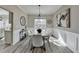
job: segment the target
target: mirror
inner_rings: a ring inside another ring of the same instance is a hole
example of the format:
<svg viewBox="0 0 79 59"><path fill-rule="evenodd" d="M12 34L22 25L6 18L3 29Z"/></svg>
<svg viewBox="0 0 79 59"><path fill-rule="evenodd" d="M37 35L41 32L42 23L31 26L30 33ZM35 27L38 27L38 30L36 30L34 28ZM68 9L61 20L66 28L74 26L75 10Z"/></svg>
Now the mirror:
<svg viewBox="0 0 79 59"><path fill-rule="evenodd" d="M26 22L26 20L24 16L21 16L20 19L20 24L23 26L25 26Z"/></svg>

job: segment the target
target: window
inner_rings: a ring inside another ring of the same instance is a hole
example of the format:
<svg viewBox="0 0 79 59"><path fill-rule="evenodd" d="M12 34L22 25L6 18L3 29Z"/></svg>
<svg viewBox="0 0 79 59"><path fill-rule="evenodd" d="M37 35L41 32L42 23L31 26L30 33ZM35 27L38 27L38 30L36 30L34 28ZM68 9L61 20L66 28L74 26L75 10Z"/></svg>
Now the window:
<svg viewBox="0 0 79 59"><path fill-rule="evenodd" d="M35 28L42 28L40 29L45 28L46 28L46 19L35 19L35 25L34 23Z"/></svg>
<svg viewBox="0 0 79 59"><path fill-rule="evenodd" d="M46 27L46 19L35 19L34 24L35 33L37 33L37 29L40 29L38 28L42 29L42 33L45 31Z"/></svg>

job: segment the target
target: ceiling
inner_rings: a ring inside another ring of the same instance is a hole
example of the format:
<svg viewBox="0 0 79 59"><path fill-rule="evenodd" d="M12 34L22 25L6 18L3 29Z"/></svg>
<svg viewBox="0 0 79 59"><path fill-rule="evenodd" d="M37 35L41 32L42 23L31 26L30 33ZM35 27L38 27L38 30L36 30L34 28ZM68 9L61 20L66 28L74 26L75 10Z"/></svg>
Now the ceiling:
<svg viewBox="0 0 79 59"><path fill-rule="evenodd" d="M59 9L62 5L41 5L40 8L40 15L51 15ZM39 6L37 5L19 5L18 7L28 14L29 15L39 15Z"/></svg>
<svg viewBox="0 0 79 59"><path fill-rule="evenodd" d="M0 15L9 15L9 12L8 11L1 8L0 9Z"/></svg>

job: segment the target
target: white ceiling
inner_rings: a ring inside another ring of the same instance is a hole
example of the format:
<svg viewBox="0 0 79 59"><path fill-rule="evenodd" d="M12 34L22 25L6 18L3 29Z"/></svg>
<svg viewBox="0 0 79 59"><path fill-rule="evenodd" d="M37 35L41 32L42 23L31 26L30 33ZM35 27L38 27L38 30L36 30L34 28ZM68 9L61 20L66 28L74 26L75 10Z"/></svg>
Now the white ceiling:
<svg viewBox="0 0 79 59"><path fill-rule="evenodd" d="M40 14L43 15L51 15L58 10L61 6L62 5L41 5L40 8ZM28 14L29 15L38 15L39 13L39 9L38 5L19 5L18 7Z"/></svg>
<svg viewBox="0 0 79 59"><path fill-rule="evenodd" d="M9 12L8 11L1 8L0 9L0 15L9 15Z"/></svg>

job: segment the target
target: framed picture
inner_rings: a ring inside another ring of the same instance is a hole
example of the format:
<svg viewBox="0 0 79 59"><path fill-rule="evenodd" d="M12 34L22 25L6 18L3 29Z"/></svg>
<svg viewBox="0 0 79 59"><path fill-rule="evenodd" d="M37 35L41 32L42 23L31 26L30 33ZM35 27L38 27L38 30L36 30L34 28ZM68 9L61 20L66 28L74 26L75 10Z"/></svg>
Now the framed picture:
<svg viewBox="0 0 79 59"><path fill-rule="evenodd" d="M57 26L62 27L70 28L70 8L69 8L67 9L66 9L58 14L56 16L57 22Z"/></svg>

